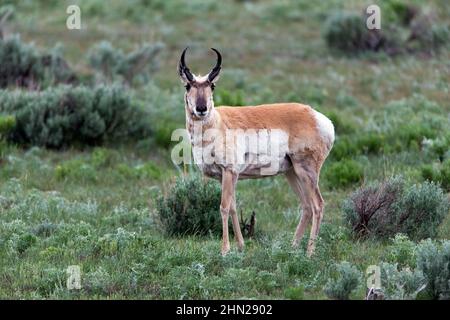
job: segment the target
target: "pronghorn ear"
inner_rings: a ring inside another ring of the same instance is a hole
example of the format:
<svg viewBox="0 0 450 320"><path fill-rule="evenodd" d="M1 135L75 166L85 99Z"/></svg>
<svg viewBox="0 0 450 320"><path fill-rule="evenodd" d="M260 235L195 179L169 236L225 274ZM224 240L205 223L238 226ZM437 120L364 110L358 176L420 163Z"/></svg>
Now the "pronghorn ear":
<svg viewBox="0 0 450 320"><path fill-rule="evenodd" d="M213 48L210 49L216 53L217 57L217 61L215 66L210 72L208 75L208 80L211 84L215 84L219 79L220 71L221 69L222 57L219 51Z"/></svg>
<svg viewBox="0 0 450 320"><path fill-rule="evenodd" d="M185 84L189 84L193 82L194 81L194 77L185 63L185 54L188 48L187 47L183 50L178 66L178 73L182 82Z"/></svg>

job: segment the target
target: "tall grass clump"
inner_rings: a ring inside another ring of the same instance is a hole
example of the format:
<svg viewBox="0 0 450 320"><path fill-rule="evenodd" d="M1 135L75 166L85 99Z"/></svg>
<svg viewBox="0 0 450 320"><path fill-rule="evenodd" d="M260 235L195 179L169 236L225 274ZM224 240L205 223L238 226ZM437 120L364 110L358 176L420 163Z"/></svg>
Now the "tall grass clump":
<svg viewBox="0 0 450 320"><path fill-rule="evenodd" d="M123 88L119 86L101 86L93 89L83 86L77 87L59 86L39 92L29 91L0 91L0 111L14 115L16 119L16 124L9 137L14 142L25 145L35 145L53 148L61 148L73 145L95 145L110 141L115 142L132 138L146 137L150 130L146 120L146 113L132 104L131 99Z"/></svg>
<svg viewBox="0 0 450 320"><path fill-rule="evenodd" d="M356 191L348 198L343 203L344 220L350 227L355 237L360 238L372 237L386 239L394 236L398 233L407 234L411 239L418 240L437 236L438 228L449 211L450 205L448 198L438 185L428 182L407 186L404 180L400 177L394 177L381 182L362 187Z"/></svg>
<svg viewBox="0 0 450 320"><path fill-rule="evenodd" d="M205 235L209 234L220 235L222 228L221 217L219 209L220 205L221 193L219 184L211 180L204 181L199 175L191 175L177 178L174 186L168 191L166 196L160 196L157 201L157 213L167 234L172 235Z"/></svg>

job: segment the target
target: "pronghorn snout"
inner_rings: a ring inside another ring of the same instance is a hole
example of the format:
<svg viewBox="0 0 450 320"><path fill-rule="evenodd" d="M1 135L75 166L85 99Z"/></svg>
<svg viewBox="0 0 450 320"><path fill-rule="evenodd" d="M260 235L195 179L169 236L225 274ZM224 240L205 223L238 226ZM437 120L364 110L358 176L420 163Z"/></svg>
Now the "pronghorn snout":
<svg viewBox="0 0 450 320"><path fill-rule="evenodd" d="M203 106L197 106L196 108L196 112L200 115L202 116L206 114L207 109L206 105L201 105Z"/></svg>

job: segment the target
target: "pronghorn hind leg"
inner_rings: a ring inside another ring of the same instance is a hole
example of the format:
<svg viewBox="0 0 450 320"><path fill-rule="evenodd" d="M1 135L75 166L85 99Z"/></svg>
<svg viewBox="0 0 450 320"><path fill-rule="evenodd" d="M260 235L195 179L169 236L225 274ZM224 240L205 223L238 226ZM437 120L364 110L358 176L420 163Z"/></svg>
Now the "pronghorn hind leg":
<svg viewBox="0 0 450 320"><path fill-rule="evenodd" d="M288 181L293 190L299 198L303 211L300 220L299 224L298 224L294 235L293 244L292 242L293 247L297 247L303 237L306 228L310 221L311 221L312 213L310 205L306 198L300 185L300 180L295 173L294 170L289 170L286 175Z"/></svg>
<svg viewBox="0 0 450 320"><path fill-rule="evenodd" d="M294 170L296 175L299 180L299 185L302 191L305 196L305 200L310 208L312 213L312 225L310 233L310 237L308 242L307 255L310 256L314 253L315 247L315 242L319 232L323 214L323 200L318 185L319 172L311 165L306 165L306 162L301 162L297 163L293 163Z"/></svg>

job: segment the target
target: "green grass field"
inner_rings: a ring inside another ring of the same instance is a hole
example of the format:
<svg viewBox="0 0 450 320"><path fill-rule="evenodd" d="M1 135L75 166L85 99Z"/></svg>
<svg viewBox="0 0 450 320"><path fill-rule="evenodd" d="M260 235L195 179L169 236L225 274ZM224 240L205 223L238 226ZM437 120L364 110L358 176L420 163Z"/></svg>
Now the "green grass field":
<svg viewBox="0 0 450 320"><path fill-rule="evenodd" d="M165 46L159 57L159 67L147 83L127 88L134 102L149 110L155 134L149 139L95 147L70 147L59 151L36 146L22 147L11 143L3 150L0 165L0 298L39 299L301 299L327 299L323 289L334 269L333 264L348 260L362 272L369 266L388 261L393 245L391 240L354 240L343 220L342 201L361 185L401 173L410 184L422 182L421 166L439 162L421 143L423 138L434 139L450 134L450 51L446 48L435 54L409 54L392 57L379 53L351 57L330 52L323 38L324 19L337 9L360 12L369 2L335 0L318 3L290 0L276 1L158 1L130 0L30 1L15 3L15 17L6 29L8 33L19 33L23 41L34 42L37 48L48 49L61 42L65 57L76 72L86 78L96 75L88 65L86 54L93 44L105 39L127 52L143 42L162 42ZM170 237L164 233L156 213L155 202L158 195L167 192L181 171L171 163L170 148L157 141L168 136L162 133L164 127L184 127L183 88L177 75L176 68L181 50L188 45L191 49L187 58L191 71L205 73L214 65L214 56L208 50L211 46L220 49L224 57L223 70L216 92L216 99L226 102L234 98L248 104L295 101L308 104L330 116L335 123L338 139L347 140L362 150L350 156L362 169L362 180L336 185L336 163L343 160L333 150L323 169L320 184L325 202L325 213L316 254L310 259L305 256L306 237L298 250L290 247L301 209L284 176L240 182L237 190L238 210L247 218L254 210L257 219L255 239L246 239L245 252L238 252L233 241L231 253L223 258L220 254L220 237ZM66 30L67 4L78 3L82 13L82 30ZM439 19L448 25L450 21L450 4L444 0L427 1L425 9L435 11ZM82 289L70 290L66 287L67 267L80 265ZM450 239L450 218L449 213L439 228L438 239ZM375 133L383 135L382 145L372 150L370 142L355 143ZM367 289L362 284L349 298L363 299ZM423 126L430 135L415 132Z"/></svg>

